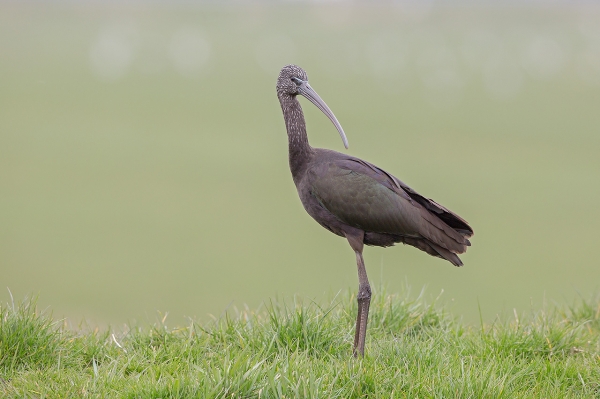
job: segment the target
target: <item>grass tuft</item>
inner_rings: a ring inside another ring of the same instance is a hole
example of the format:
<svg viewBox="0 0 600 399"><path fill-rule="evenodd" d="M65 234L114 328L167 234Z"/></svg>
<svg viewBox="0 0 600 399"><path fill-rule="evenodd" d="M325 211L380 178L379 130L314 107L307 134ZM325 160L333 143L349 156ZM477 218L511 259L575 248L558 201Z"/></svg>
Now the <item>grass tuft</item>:
<svg viewBox="0 0 600 399"><path fill-rule="evenodd" d="M444 397L479 398L594 398L600 396L600 330L598 326L599 297L580 301L570 306L545 309L479 326L469 326L457 321L433 301L427 304L422 291L415 299L408 294L377 295L373 298L365 359L351 357L356 306L353 296L338 297L324 306L309 300L273 301L261 311L234 310L206 325L192 321L185 327L169 328L163 318L150 327L132 326L127 331L69 330L64 325L53 321L50 314L36 311L35 301L25 301L17 306L10 305L0 308L0 397L64 397L189 398L426 398Z"/></svg>
<svg viewBox="0 0 600 399"><path fill-rule="evenodd" d="M61 331L50 315L36 311L36 299L24 301L15 306L15 304L0 305L0 371L5 372L9 370L19 370L25 368L32 369L44 367L56 362L60 356L62 336Z"/></svg>

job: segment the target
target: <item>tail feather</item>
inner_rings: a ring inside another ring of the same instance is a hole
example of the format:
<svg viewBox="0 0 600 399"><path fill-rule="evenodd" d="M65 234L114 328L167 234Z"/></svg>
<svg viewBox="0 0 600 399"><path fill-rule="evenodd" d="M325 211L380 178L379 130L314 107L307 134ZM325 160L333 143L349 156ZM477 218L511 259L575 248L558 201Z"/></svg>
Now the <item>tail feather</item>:
<svg viewBox="0 0 600 399"><path fill-rule="evenodd" d="M469 240L459 232L448 225L434 214L421 206L420 208L422 220L426 223L421 223L419 234L431 242L442 248L454 253L464 253L470 244Z"/></svg>
<svg viewBox="0 0 600 399"><path fill-rule="evenodd" d="M410 237L396 237L397 242L402 242L405 244L410 245L423 251L430 255L444 259L450 262L455 266L464 266L458 255L432 242L425 239L414 238Z"/></svg>
<svg viewBox="0 0 600 399"><path fill-rule="evenodd" d="M463 266L463 264L459 257L454 253L433 243L429 242L428 243L440 256L441 257L447 260L453 264L453 265L458 267Z"/></svg>

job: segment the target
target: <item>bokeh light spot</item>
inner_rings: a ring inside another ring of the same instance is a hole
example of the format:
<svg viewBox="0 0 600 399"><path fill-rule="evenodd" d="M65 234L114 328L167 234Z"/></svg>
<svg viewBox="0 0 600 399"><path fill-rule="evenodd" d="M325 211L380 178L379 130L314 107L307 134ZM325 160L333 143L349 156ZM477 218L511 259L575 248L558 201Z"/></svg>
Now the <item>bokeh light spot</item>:
<svg viewBox="0 0 600 399"><path fill-rule="evenodd" d="M524 69L533 77L539 79L549 79L561 72L565 65L566 61L565 51L559 42L550 37L540 35L536 35L528 41L525 47L522 58L522 64Z"/></svg>
<svg viewBox="0 0 600 399"><path fill-rule="evenodd" d="M131 65L134 58L134 53L138 43L138 34L136 29L130 24L123 24L121 25L113 25L105 27L97 36L90 47L89 57L92 71L97 77L104 80L111 81L118 79L124 76Z"/></svg>

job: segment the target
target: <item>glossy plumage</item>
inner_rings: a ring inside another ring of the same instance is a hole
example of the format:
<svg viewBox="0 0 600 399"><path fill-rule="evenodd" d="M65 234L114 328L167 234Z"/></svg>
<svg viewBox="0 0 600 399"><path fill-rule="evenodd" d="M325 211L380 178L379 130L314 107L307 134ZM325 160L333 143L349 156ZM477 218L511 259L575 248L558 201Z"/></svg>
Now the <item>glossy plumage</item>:
<svg viewBox="0 0 600 399"><path fill-rule="evenodd" d="M456 254L463 253L470 244L468 239L473 232L464 220L432 201L423 197L393 176L373 165L359 159L329 150L315 149L304 178L298 188L299 191L307 191L311 195L301 197L307 200L306 208L323 207L332 214L338 222L365 231L364 244L385 247L400 242L417 247L432 255L444 258L459 267L462 263ZM344 228L340 226L336 230L330 229L335 232L343 232Z"/></svg>
<svg viewBox="0 0 600 399"><path fill-rule="evenodd" d="M322 226L339 236L346 237L356 254L359 271L359 310L354 348L355 354L363 354L370 297L370 289L362 256L362 244L385 247L400 243L415 247L431 255L447 260L456 266L461 266L462 262L457 255L465 252L470 243L468 239L474 233L466 221L434 201L422 196L391 174L363 160L331 150L312 148L308 142L304 117L296 95L303 95L317 106L333 121L346 146L347 141L343 130L329 109L309 85L306 73L296 65L288 65L281 70L277 85L277 92L284 116L288 135L290 169L302 203L307 212Z"/></svg>

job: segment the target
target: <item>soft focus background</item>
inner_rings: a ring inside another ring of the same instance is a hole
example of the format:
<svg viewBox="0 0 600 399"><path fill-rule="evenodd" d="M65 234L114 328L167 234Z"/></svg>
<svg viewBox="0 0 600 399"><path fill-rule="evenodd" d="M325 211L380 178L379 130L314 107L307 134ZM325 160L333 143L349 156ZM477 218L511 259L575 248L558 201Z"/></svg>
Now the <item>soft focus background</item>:
<svg viewBox="0 0 600 399"><path fill-rule="evenodd" d="M554 2L404 2L384 3L318 2L130 3L124 4L96 2L0 2L0 300L39 294L39 304L75 322L85 319L99 325L155 319L157 311L168 312L171 323L180 324L189 316L204 320L234 305L256 307L272 298L299 294L322 302L340 290L357 289L355 258L346 241L321 228L303 211L287 165L287 138L274 84L281 66L296 62L308 71L311 83L336 114L349 137L351 154L371 161L467 219L476 231L472 247L464 257L465 267L459 269L410 247L366 249L366 261L372 284L396 292L409 285L417 292L425 285L430 296L441 295L453 313L475 323L480 311L484 319L551 301L565 301L594 292L599 286L600 154L600 8L590 3ZM312 145L344 151L333 125L303 98Z"/></svg>

